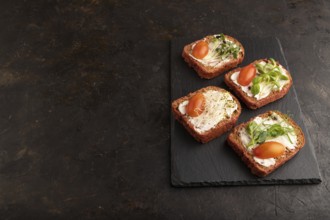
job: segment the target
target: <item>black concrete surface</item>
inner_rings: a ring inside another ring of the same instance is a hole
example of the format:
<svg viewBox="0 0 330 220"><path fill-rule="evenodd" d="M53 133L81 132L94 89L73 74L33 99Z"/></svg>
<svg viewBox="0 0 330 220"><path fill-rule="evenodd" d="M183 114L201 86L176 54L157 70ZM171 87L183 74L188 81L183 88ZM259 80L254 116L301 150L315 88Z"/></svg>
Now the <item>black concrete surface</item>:
<svg viewBox="0 0 330 220"><path fill-rule="evenodd" d="M329 87L330 47L330 2L313 0L253 1L224 0L220 1L127 1L123 0L27 1L0 1L0 219L330 219L330 189L328 184L330 179L330 147ZM179 189L170 186L169 63L169 40L178 37L190 36L198 38L207 34L220 32L235 36L277 36L281 41L290 69L295 75L295 84L306 125L311 134L323 181L320 185L286 186L216 187L205 188Z"/></svg>

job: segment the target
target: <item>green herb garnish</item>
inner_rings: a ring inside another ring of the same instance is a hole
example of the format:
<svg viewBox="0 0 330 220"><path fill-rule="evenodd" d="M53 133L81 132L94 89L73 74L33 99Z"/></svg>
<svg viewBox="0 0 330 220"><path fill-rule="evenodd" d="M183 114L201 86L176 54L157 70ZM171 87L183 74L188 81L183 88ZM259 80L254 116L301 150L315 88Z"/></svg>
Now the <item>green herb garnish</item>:
<svg viewBox="0 0 330 220"><path fill-rule="evenodd" d="M282 80L288 80L287 76L282 74L282 73L279 66L274 59L270 58L268 63L267 61L267 63L263 65L259 63L258 62L255 66L257 70L258 75L253 79L251 88L251 92L254 96L261 92L260 91L260 84L264 84L266 86L271 86L272 90L278 90L280 87L279 81Z"/></svg>
<svg viewBox="0 0 330 220"><path fill-rule="evenodd" d="M285 135L287 136L291 144L293 142L288 134L294 131L292 128L286 127L285 127L279 124L267 125L263 124L263 128L261 124L257 124L254 120L247 125L246 130L251 140L250 141L246 147L250 147L256 144L260 144L264 142L268 139L270 139Z"/></svg>
<svg viewBox="0 0 330 220"><path fill-rule="evenodd" d="M240 47L234 43L230 41L226 41L224 33L219 35L216 35L212 40L213 43L217 45L213 50L215 53L218 59L223 60L231 56L233 56L233 58L237 59L240 49Z"/></svg>
<svg viewBox="0 0 330 220"><path fill-rule="evenodd" d="M260 91L260 84L258 83L256 83L251 86L251 91L253 95L255 95L259 93Z"/></svg>
<svg viewBox="0 0 330 220"><path fill-rule="evenodd" d="M248 124L246 129L249 136L250 136L251 140L248 145L248 147L262 142L266 140L267 135L265 135L265 133L261 128L256 122L253 121Z"/></svg>

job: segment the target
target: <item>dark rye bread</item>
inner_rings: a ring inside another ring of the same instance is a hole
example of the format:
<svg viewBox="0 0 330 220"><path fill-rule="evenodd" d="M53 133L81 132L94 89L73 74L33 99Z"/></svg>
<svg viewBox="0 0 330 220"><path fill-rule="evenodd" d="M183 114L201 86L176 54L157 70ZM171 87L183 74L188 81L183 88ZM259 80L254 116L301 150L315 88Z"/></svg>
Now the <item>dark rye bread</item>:
<svg viewBox="0 0 330 220"><path fill-rule="evenodd" d="M194 138L198 141L202 143L205 143L210 141L217 137L218 137L229 130L234 126L238 118L241 113L241 106L239 102L236 97L235 97L229 92L221 88L213 86L210 86L203 88L178 99L172 102L172 111L175 118L175 119L179 121ZM203 93L209 90L216 90L222 92L226 92L230 94L237 105L237 110L234 111L229 119L224 119L221 121L214 127L207 131L203 133L200 133L195 130L194 127L189 121L186 115L183 115L178 109L179 105L183 102L190 99L190 97L191 97L197 93Z"/></svg>
<svg viewBox="0 0 330 220"><path fill-rule="evenodd" d="M235 84L231 79L231 75L236 72L241 70L243 68L237 68L225 74L224 81L228 87L232 90L239 99L245 103L248 108L252 109L256 109L275 101L285 96L288 92L293 83L291 75L286 69L282 66L288 76L289 80L289 83L284 86L280 91L273 91L266 97L259 100L253 97L249 97L241 88L241 87ZM268 62L268 59L261 59L253 62L254 64L263 61ZM277 64L281 65L277 62Z"/></svg>
<svg viewBox="0 0 330 220"><path fill-rule="evenodd" d="M250 120L235 127L231 132L227 138L227 142L243 161L250 169L252 173L256 175L261 177L266 176L274 171L282 165L289 160L304 146L305 142L305 138L303 133L300 127L288 116L278 111L269 111L262 114L250 119ZM247 124L257 117L265 118L270 116L273 112L277 113L281 118L285 119L287 123L291 125L294 129L294 130L297 135L297 145L295 149L291 151L286 148L285 154L275 159L276 159L276 164L272 166L268 167L263 166L259 164L253 159L253 155L244 146L241 141L239 137L239 131L244 128L246 128Z"/></svg>
<svg viewBox="0 0 330 220"><path fill-rule="evenodd" d="M198 40L192 43L185 46L182 53L182 56L189 66L193 68L201 78L210 79L215 77L226 71L236 67L239 64L243 61L245 53L245 51L242 45L239 41L232 37L227 35L224 35L226 39L227 39L233 42L238 45L241 49L238 55L237 59L233 59L216 67L208 66L207 66L202 63L191 57L192 50L193 48L192 46L196 43L200 41L200 40ZM209 40L214 35L209 35L202 39L201 40Z"/></svg>

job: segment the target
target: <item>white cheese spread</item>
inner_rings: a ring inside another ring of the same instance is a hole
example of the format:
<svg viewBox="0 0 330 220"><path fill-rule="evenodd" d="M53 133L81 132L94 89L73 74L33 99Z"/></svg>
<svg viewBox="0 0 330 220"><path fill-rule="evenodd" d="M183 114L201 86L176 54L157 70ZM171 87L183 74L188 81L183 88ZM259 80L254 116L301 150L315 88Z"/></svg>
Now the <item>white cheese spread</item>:
<svg viewBox="0 0 330 220"><path fill-rule="evenodd" d="M272 166L276 164L276 162L275 158L263 159L257 157L253 157L255 161L261 165L265 166L266 167Z"/></svg>
<svg viewBox="0 0 330 220"><path fill-rule="evenodd" d="M191 117L186 114L186 107L189 101L187 100L179 104L178 108L179 112L185 116L194 127L195 130L199 133L203 133L211 129L217 125L221 121L226 118L229 118L238 107L236 102L233 98L228 92L224 92L215 90L209 90L203 93L205 99L205 108L203 112L199 116L195 117Z"/></svg>

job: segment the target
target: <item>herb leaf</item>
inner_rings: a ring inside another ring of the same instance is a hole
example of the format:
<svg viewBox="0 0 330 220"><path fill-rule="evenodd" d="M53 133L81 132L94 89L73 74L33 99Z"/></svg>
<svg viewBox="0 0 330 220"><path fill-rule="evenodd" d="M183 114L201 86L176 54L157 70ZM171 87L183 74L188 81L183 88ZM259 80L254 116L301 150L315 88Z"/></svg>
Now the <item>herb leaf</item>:
<svg viewBox="0 0 330 220"><path fill-rule="evenodd" d="M288 80L288 77L285 75L283 75L279 67L279 64L272 58L270 58L268 62L265 64L261 64L259 63L255 64L257 70L258 76L253 79L252 83L251 92L254 96L257 95L260 91L260 84L263 83L263 85L267 86L267 85L271 86L272 90L278 90L280 87L279 80Z"/></svg>
<svg viewBox="0 0 330 220"><path fill-rule="evenodd" d="M273 66L277 66L276 61L272 58L268 59L270 60Z"/></svg>
<svg viewBox="0 0 330 220"><path fill-rule="evenodd" d="M289 135L289 133L294 131L293 129L288 127L284 127L279 124L268 125L262 124L267 127L263 128L262 129L261 124L257 124L254 120L247 125L246 130L250 138L250 142L248 143L247 147L250 147L256 144L260 144L264 142L268 139L270 139L275 138L279 136L286 135L291 144L293 142L292 141Z"/></svg>
<svg viewBox="0 0 330 220"><path fill-rule="evenodd" d="M261 82L262 78L258 76L253 79L253 84L257 84Z"/></svg>
<svg viewBox="0 0 330 220"><path fill-rule="evenodd" d="M224 40L225 42L225 37L223 33L221 33L220 36L223 42Z"/></svg>
<svg viewBox="0 0 330 220"><path fill-rule="evenodd" d="M269 129L268 127L267 132L269 135L269 136L273 137L277 137L282 135L285 134L285 131L282 126L278 124L276 124L272 125Z"/></svg>
<svg viewBox="0 0 330 220"><path fill-rule="evenodd" d="M216 35L211 41L216 44L217 44L216 48L214 49L213 50L218 58L221 60L223 60L231 56L235 59L237 59L240 49L240 47L233 42L227 40L226 42L225 35L223 34L218 34L220 35Z"/></svg>
<svg viewBox="0 0 330 220"><path fill-rule="evenodd" d="M256 139L256 143L259 144L265 142L266 139L268 134L267 131L261 131L258 135Z"/></svg>
<svg viewBox="0 0 330 220"><path fill-rule="evenodd" d="M247 131L249 135L252 135L254 131L258 126L256 122L253 121L251 122L247 125Z"/></svg>
<svg viewBox="0 0 330 220"><path fill-rule="evenodd" d="M260 84L258 83L256 83L252 85L251 90L252 94L255 95L259 93L260 91Z"/></svg>

